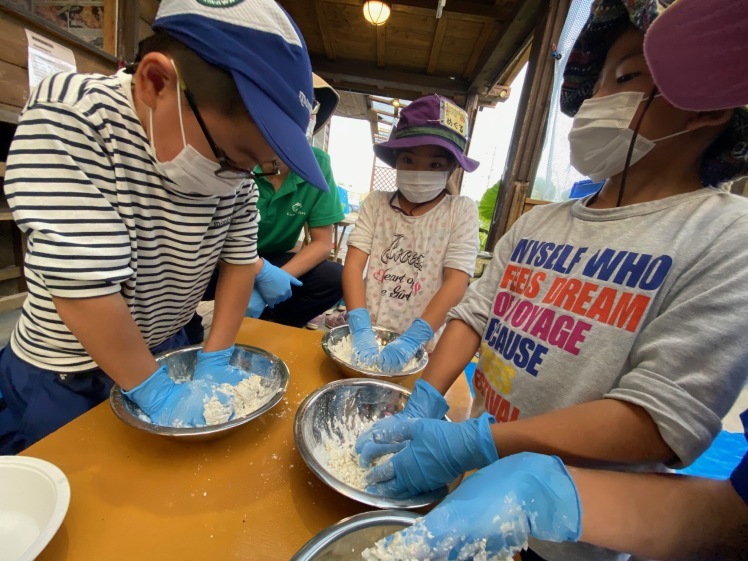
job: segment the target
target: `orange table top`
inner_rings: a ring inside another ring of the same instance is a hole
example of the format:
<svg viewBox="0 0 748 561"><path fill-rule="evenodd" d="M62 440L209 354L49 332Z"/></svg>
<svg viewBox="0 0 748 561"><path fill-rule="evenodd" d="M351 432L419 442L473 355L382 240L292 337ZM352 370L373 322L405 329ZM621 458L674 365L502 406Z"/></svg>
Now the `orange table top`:
<svg viewBox="0 0 748 561"><path fill-rule="evenodd" d="M267 561L287 560L316 533L341 519L373 508L345 498L322 483L307 468L296 449L293 436L293 420L298 405L311 391L342 376L320 347L322 333L246 319L236 342L264 348L284 360L292 373L285 399L269 412L218 441L186 444L143 433L120 422L105 402L26 450L23 454L44 459L62 468L71 484L71 503L63 525L37 560L50 561L209 559ZM466 419L469 407L469 392L462 376L447 395L452 420Z"/></svg>

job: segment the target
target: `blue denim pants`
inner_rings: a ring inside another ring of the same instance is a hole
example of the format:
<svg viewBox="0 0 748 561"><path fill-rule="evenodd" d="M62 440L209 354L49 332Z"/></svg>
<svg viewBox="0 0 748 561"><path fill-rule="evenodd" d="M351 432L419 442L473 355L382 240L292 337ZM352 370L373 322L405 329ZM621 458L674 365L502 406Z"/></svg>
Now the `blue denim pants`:
<svg viewBox="0 0 748 561"><path fill-rule="evenodd" d="M66 375L34 366L19 358L8 344L0 352L0 450L0 455L16 454L107 399L114 382L100 369ZM150 350L155 354L189 344L183 329Z"/></svg>

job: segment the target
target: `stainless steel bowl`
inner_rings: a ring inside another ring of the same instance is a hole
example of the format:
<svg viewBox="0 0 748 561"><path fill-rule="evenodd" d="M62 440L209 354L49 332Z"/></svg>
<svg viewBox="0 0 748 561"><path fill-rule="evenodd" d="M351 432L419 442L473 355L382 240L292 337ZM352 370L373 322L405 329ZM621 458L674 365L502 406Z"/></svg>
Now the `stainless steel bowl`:
<svg viewBox="0 0 748 561"><path fill-rule="evenodd" d="M260 416L272 408L283 398L288 386L290 374L286 364L276 356L262 349L237 344L229 364L249 373L260 376L270 381L275 393L262 407L243 417L230 420L224 423L202 427L189 427L181 428L162 426L151 423L136 404L125 396L118 385L114 386L110 394L110 404L115 414L126 424L149 433L184 440L207 440L223 436L229 431ZM192 380L198 352L202 348L201 344L168 351L156 357L156 361L160 364L165 363L170 377L177 381Z"/></svg>
<svg viewBox="0 0 748 561"><path fill-rule="evenodd" d="M297 411L294 424L294 436L297 448L308 467L326 484L343 495L362 503L380 508L395 508L416 509L433 504L443 499L448 491L447 487L409 499L394 499L370 494L346 484L329 472L319 454L324 436L334 433L333 421L349 419L355 416L376 420L385 416L402 410L411 393L396 384L377 380L359 379L342 379L330 383L314 391L302 402Z"/></svg>
<svg viewBox="0 0 748 561"><path fill-rule="evenodd" d="M329 561L347 559L360 559L363 551L372 546L381 539L404 528L411 526L419 515L407 511L389 510L361 513L345 519L327 528L316 535L308 542L292 557L290 561Z"/></svg>
<svg viewBox="0 0 748 561"><path fill-rule="evenodd" d="M324 351L340 369L345 376L356 378L364 377L400 383L411 377L421 373L425 368L428 362L428 354L421 346L415 356L417 367L398 373L384 373L357 366L345 361L334 355L330 348L350 333L348 324L331 329L322 337L322 347ZM385 345L399 336L397 332L378 327L373 327L375 335L380 342Z"/></svg>

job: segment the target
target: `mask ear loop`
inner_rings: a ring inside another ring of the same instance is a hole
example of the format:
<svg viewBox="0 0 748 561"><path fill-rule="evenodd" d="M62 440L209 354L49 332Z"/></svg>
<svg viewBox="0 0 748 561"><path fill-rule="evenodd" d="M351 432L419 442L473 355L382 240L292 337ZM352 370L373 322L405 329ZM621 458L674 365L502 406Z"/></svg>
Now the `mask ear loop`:
<svg viewBox="0 0 748 561"><path fill-rule="evenodd" d="M622 173L621 183L617 200L616 208L621 206L624 191L628 172L635 144L644 116L652 103L657 93L657 88L653 87L649 97L639 118L634 129L627 154L624 169Z"/></svg>

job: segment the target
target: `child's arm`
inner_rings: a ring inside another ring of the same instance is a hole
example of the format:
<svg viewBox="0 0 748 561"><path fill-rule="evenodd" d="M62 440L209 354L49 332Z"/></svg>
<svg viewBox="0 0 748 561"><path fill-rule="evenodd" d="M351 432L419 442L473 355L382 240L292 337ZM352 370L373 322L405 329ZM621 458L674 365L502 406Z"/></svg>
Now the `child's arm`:
<svg viewBox="0 0 748 561"><path fill-rule="evenodd" d="M748 549L748 506L729 481L717 481L701 478L659 474L637 474L569 468L580 497L582 517L582 530L581 541L620 551L627 551L649 559L742 559Z"/></svg>
<svg viewBox="0 0 748 561"><path fill-rule="evenodd" d="M259 195L255 185L243 187L238 196L230 227L221 252L219 264L220 271L216 292L214 314L210 333L202 351L206 353L227 349L233 345L239 328L245 316L258 267L257 238L257 231L259 220L256 205Z"/></svg>
<svg viewBox="0 0 748 561"><path fill-rule="evenodd" d="M347 253L342 277L344 297L347 310L352 310L366 307L365 292L365 285L363 276L369 255L358 248L350 246Z"/></svg>
<svg viewBox="0 0 748 561"><path fill-rule="evenodd" d="M558 456L571 465L596 465L634 463L671 463L678 458L662 437L655 422L645 409L634 404L613 399L602 399L581 404L521 420L493 425L491 430L500 458L526 451Z"/></svg>
<svg viewBox="0 0 748 561"><path fill-rule="evenodd" d="M86 298L67 298L53 297L53 302L61 318L100 368L125 390L130 390L142 382L157 370L158 366L139 330L124 299L120 293L100 297Z"/></svg>
<svg viewBox="0 0 748 561"><path fill-rule="evenodd" d="M365 293L364 273L371 251L377 220L377 201L378 193L371 193L361 205L359 217L356 221L348 240L348 247L343 272L343 289L346 308L350 310L367 307Z"/></svg>
<svg viewBox="0 0 748 561"><path fill-rule="evenodd" d="M455 319L448 323L434 351L431 355L422 378L442 394L446 393L472 359L479 347L481 335L469 325L463 321Z"/></svg>
<svg viewBox="0 0 748 561"><path fill-rule="evenodd" d="M432 298L424 311L420 317L429 324L435 333L445 322L448 311L458 304L464 296L467 289L470 277L465 271L446 267L443 272L443 283L439 289Z"/></svg>
<svg viewBox="0 0 748 561"><path fill-rule="evenodd" d="M235 265L222 261L220 261L220 271L216 293L213 321L209 335L203 348L203 352L209 352L227 349L233 345L240 326L245 317L245 313L253 287L255 274L255 264Z"/></svg>

